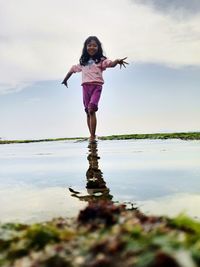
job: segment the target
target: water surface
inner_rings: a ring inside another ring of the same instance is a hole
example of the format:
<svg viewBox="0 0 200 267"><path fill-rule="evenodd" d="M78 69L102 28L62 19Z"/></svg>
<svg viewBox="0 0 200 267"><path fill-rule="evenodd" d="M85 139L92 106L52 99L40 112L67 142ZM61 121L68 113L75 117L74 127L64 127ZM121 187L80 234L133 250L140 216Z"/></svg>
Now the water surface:
<svg viewBox="0 0 200 267"><path fill-rule="evenodd" d="M88 142L67 141L1 145L0 150L0 218L1 222L14 221L28 222L48 220L54 217L63 216L67 217L76 216L79 210L86 206L87 201L98 197L111 199L115 202L131 203L147 214L156 214L173 216L183 211L191 216L200 218L200 141L164 140L118 140L116 141L99 141L97 146L88 146Z"/></svg>

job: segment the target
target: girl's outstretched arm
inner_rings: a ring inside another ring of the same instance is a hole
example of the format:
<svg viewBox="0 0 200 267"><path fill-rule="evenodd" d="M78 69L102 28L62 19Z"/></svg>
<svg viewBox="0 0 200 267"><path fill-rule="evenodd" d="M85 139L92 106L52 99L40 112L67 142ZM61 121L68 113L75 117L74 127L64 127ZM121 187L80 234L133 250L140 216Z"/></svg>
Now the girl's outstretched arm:
<svg viewBox="0 0 200 267"><path fill-rule="evenodd" d="M68 85L67 82L69 78L70 78L73 73L74 72L71 72L69 71L64 79L61 84L64 84L68 89Z"/></svg>
<svg viewBox="0 0 200 267"><path fill-rule="evenodd" d="M115 67L118 63L120 66L120 70L122 66L126 68L126 65L130 64L125 61L127 58L126 56L125 58L121 59L117 59L112 62L111 67Z"/></svg>

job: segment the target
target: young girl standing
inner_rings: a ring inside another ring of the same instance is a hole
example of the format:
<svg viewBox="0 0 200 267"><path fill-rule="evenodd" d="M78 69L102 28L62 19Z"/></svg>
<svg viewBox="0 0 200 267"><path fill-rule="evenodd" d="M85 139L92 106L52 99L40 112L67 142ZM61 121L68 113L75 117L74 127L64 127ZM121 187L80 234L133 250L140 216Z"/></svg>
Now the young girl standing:
<svg viewBox="0 0 200 267"><path fill-rule="evenodd" d="M96 116L96 112L98 109L98 103L101 95L102 87L104 83L102 72L108 68L114 67L119 64L121 69L122 66L126 67L127 62L125 62L126 57L122 59L117 59L113 61L106 58L103 54L102 46L100 40L95 36L90 36L85 40L84 45L81 56L79 62L81 63L77 65L73 65L62 82L67 88L68 86L67 82L73 73L82 72L83 101L85 109L87 116L87 123L90 133L90 140L91 142L95 141L96 126L97 122Z"/></svg>

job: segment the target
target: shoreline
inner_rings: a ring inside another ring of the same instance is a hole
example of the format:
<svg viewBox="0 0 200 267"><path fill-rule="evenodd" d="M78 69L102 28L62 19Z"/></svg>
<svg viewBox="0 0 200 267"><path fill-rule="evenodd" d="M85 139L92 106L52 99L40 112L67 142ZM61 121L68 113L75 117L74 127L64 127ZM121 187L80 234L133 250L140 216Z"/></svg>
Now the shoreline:
<svg viewBox="0 0 200 267"><path fill-rule="evenodd" d="M134 139L132 140L141 139L158 139L162 140L169 139L193 140L200 140L200 132L176 132L172 133L155 133L147 134L149 133L143 134L129 134L119 135L99 136L98 139L101 140L127 140ZM67 141L74 140L74 141L78 140L82 141L86 141L89 139L85 137L69 137L67 138L52 138L29 140L30 139L24 140L1 140L0 138L0 144L5 144L26 143L45 142L58 141Z"/></svg>

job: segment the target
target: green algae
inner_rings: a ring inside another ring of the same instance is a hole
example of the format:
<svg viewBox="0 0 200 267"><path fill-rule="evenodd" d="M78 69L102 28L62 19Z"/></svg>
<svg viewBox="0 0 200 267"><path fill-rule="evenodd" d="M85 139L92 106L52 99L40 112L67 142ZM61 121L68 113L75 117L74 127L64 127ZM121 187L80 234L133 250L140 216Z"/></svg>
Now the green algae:
<svg viewBox="0 0 200 267"><path fill-rule="evenodd" d="M200 132L179 132L177 133L162 133L142 134L127 134L121 135L101 136L97 138L100 140L120 140L139 139L159 139L163 140L168 139L172 139L191 140L200 140ZM56 138L48 139L28 140L0 140L0 144L5 144L24 143L30 143L41 142L60 141L68 141L72 140L77 141L84 141L88 139L89 138L83 137L74 137L70 138Z"/></svg>
<svg viewBox="0 0 200 267"><path fill-rule="evenodd" d="M51 266L62 267L66 266L75 267L121 266L128 267L134 266L139 267L196 267L200 266L200 222L192 219L182 214L174 218L147 216L136 210L128 210L122 205L116 205L109 201L97 201L95 202L90 202L86 208L82 210L77 218L68 219L62 218L54 219L48 222L29 225L11 224L4 224L0 226L0 266L7 267L31 267L35 266L40 267L47 267Z"/></svg>
<svg viewBox="0 0 200 267"><path fill-rule="evenodd" d="M105 140L119 140L138 139L159 139L163 140L168 139L173 139L192 140L200 140L200 132L180 132L178 133L161 133L143 134L138 134L120 135L113 135L109 136L101 137L98 139Z"/></svg>

